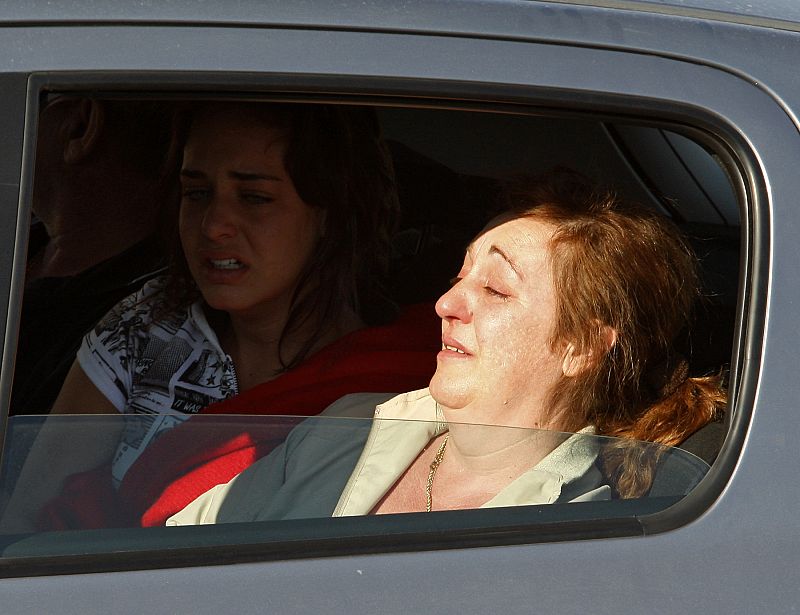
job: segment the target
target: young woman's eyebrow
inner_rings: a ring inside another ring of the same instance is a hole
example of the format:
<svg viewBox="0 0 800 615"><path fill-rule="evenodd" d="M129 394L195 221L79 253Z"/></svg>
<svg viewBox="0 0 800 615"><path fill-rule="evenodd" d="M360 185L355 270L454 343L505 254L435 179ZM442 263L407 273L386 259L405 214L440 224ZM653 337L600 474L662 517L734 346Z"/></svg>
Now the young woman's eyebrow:
<svg viewBox="0 0 800 615"><path fill-rule="evenodd" d="M492 245L489 250L489 254L496 254L500 256L509 266L519 279L524 279L524 277L521 270L518 266L516 262L499 247L496 245Z"/></svg>
<svg viewBox="0 0 800 615"><path fill-rule="evenodd" d="M268 174L254 173L235 171L230 171L227 175L231 178L240 181L274 181L279 182L283 180L280 177ZM207 174L203 171L191 169L182 169L180 172L180 176L188 179L203 179L207 177Z"/></svg>
<svg viewBox="0 0 800 615"><path fill-rule="evenodd" d="M229 171L228 176L234 179L242 181L282 181L281 177L267 174L242 172L238 171Z"/></svg>

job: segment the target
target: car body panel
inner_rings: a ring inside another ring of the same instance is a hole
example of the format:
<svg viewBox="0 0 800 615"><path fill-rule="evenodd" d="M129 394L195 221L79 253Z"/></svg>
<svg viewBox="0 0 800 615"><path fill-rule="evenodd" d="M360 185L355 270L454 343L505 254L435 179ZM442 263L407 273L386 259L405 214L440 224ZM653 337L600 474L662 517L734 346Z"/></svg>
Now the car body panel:
<svg viewBox="0 0 800 615"><path fill-rule="evenodd" d="M45 567L35 576L0 580L3 612L235 612L249 610L286 612L513 612L599 613L692 611L702 613L786 612L797 608L800 488L795 479L800 461L800 426L795 417L800 384L796 371L800 334L794 309L800 304L800 211L795 200L800 191L799 81L791 74L800 37L789 30L674 15L676 3L625 3L626 8L588 7L581 4L521 2L303 3L151 3L133 7L85 1L56 8L38 2L0 8L0 71L35 75L34 84L86 88L136 83L167 88L189 87L202 71L204 87L295 89L302 93L327 91L501 100L510 103L554 99L577 110L593 104L620 113L613 101L637 101L637 112L652 117L692 114L746 161L752 207L746 218L748 265L742 297L741 334L737 348L736 414L720 459L702 485L674 508L665 524L643 520L647 536L525 544L512 546L348 555L226 565L49 576ZM191 10L204 12L192 25L82 25L86 22L184 21ZM757 17L800 19L788 1L763 6ZM17 179L9 176L8 194L0 193L5 212L16 206ZM721 12L729 3L718 1L698 7ZM10 362L14 344L7 340L4 365ZM0 266L10 266L10 254L0 255ZM652 10L634 11L637 4L652 4Z"/></svg>

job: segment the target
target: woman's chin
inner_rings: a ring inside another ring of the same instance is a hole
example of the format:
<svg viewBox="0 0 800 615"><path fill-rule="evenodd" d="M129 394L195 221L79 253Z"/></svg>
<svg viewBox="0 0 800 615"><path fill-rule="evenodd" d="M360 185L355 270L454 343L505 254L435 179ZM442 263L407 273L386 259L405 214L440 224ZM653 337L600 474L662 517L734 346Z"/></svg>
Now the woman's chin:
<svg viewBox="0 0 800 615"><path fill-rule="evenodd" d="M442 406L453 409L463 408L469 401L469 396L464 387L458 387L452 380L441 377L437 372L430 381L429 390L431 395L436 402Z"/></svg>
<svg viewBox="0 0 800 615"><path fill-rule="evenodd" d="M207 293L202 293L205 303L211 308L218 311L226 312L232 315L242 312L247 312L252 306L252 302L240 297L236 297L231 293L221 293L209 292Z"/></svg>
<svg viewBox="0 0 800 615"><path fill-rule="evenodd" d="M229 299L225 298L221 298L212 294L206 295L204 293L203 297L206 304L214 310L226 312L237 311L237 305Z"/></svg>

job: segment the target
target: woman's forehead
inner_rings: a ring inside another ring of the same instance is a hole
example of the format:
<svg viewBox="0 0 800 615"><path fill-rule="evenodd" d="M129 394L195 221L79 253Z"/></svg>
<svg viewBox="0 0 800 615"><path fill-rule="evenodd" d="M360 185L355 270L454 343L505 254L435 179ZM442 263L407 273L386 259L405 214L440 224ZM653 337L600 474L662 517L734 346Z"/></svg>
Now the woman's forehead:
<svg viewBox="0 0 800 615"><path fill-rule="evenodd" d="M286 135L283 131L270 124L268 118L234 113L235 106L213 109L196 116L191 124L184 147L184 156L199 157L204 158L206 153L216 156L227 155L232 159L255 154L266 154L282 156L286 145Z"/></svg>
<svg viewBox="0 0 800 615"><path fill-rule="evenodd" d="M493 218L467 248L467 254L472 257L482 253L496 252L498 249L505 254L515 254L518 258L535 257L548 253L549 243L555 229L551 224L529 217L511 216L504 214Z"/></svg>

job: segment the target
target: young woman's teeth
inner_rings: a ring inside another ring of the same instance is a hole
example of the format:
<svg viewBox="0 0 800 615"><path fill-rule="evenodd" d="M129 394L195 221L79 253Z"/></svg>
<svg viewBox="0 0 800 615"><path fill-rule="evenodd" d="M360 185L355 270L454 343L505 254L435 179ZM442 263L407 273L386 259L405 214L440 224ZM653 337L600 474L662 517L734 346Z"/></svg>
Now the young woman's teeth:
<svg viewBox="0 0 800 615"><path fill-rule="evenodd" d="M241 268L244 265L236 259L222 259L220 260L210 260L213 267L217 269L225 269L229 270Z"/></svg>
<svg viewBox="0 0 800 615"><path fill-rule="evenodd" d="M465 354L466 353L462 350L452 346L444 345L443 344L444 349L452 351L463 354Z"/></svg>

